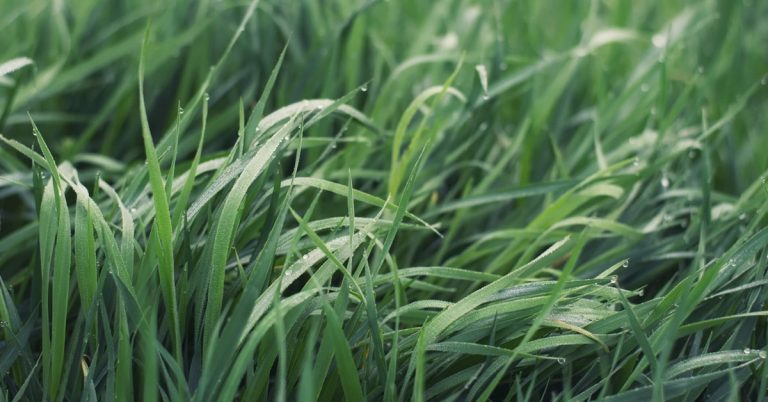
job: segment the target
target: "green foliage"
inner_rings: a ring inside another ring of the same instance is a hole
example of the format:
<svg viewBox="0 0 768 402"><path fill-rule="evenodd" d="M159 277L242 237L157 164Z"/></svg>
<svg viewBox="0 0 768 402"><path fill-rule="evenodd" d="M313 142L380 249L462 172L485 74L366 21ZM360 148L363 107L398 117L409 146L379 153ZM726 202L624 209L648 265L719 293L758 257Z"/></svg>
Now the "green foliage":
<svg viewBox="0 0 768 402"><path fill-rule="evenodd" d="M0 400L175 400L386 400L593 400L629 401L764 400L768 389L768 157L768 85L765 57L768 3L751 0L657 1L412 0L74 1L0 1L0 337Z"/></svg>

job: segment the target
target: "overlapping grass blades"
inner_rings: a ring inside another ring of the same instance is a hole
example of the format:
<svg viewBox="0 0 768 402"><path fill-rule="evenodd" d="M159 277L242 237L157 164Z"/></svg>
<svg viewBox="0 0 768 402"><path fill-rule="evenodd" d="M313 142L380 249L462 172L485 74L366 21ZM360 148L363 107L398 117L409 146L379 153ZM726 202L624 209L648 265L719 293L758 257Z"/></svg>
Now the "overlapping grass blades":
<svg viewBox="0 0 768 402"><path fill-rule="evenodd" d="M304 400L559 400L764 400L767 391L768 203L766 131L765 3L716 0L629 3L618 1L356 1L155 3L143 0L62 2L0 2L0 101L0 393L4 400Z"/></svg>

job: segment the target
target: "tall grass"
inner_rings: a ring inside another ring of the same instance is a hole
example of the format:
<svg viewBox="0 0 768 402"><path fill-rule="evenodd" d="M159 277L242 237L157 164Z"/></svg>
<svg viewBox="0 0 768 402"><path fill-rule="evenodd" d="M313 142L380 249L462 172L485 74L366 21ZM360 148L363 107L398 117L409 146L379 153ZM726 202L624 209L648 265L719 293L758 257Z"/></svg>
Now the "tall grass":
<svg viewBox="0 0 768 402"><path fill-rule="evenodd" d="M764 400L767 390L768 194L766 55L768 4L756 1L419 1L241 1L156 2L137 0L67 2L32 0L0 3L0 319L0 396L5 400L198 400L420 400L611 400Z"/></svg>

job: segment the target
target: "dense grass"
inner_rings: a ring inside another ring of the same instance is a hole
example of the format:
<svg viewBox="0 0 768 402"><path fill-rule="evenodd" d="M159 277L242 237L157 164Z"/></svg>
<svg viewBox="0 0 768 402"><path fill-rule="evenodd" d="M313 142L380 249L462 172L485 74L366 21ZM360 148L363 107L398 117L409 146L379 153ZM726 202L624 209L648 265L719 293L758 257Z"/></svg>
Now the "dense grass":
<svg viewBox="0 0 768 402"><path fill-rule="evenodd" d="M752 0L654 1L467 0L201 1L96 0L60 1L0 1L0 321L0 399L5 400L224 400L507 400L765 400L768 387L768 218L768 85L768 2Z"/></svg>

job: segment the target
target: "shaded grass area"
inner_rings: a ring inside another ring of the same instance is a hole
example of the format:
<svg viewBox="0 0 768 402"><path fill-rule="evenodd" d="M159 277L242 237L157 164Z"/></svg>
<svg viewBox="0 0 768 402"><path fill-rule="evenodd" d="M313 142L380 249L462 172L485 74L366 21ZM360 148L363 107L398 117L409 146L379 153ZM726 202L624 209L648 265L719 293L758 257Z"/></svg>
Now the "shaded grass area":
<svg viewBox="0 0 768 402"><path fill-rule="evenodd" d="M0 141L0 386L4 400L420 400L764 400L767 388L768 183L767 80L768 5L758 1L571 2L549 1L226 1L170 2L86 0L70 3L36 1L0 3Z"/></svg>

